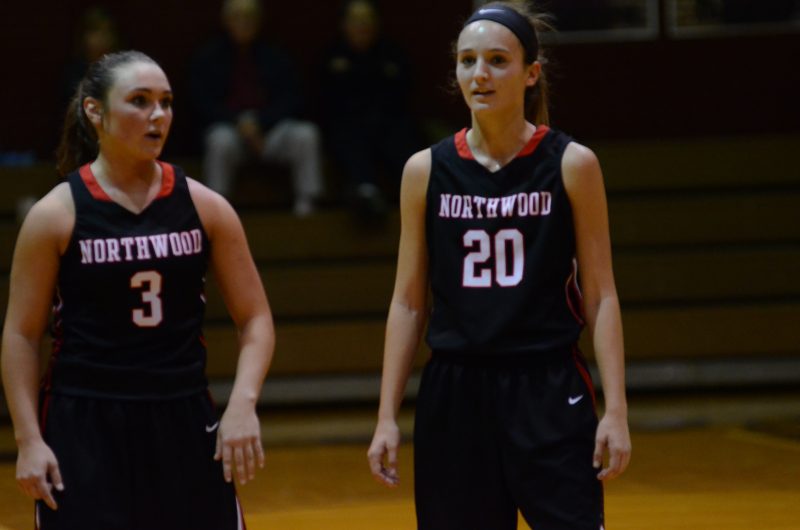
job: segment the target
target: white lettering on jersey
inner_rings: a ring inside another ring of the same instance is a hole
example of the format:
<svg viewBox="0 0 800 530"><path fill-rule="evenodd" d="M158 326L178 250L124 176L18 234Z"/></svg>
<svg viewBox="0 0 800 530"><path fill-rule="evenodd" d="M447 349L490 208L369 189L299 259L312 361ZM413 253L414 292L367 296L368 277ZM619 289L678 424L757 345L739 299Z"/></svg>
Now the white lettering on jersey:
<svg viewBox="0 0 800 530"><path fill-rule="evenodd" d="M148 244L148 239L144 236L136 236L135 238L137 253L137 260L150 260L150 252Z"/></svg>
<svg viewBox="0 0 800 530"><path fill-rule="evenodd" d="M167 245L168 238L167 234L149 235L149 239L154 251L156 258L163 258L167 256L168 250L168 243Z"/></svg>
<svg viewBox="0 0 800 530"><path fill-rule="evenodd" d="M124 246L125 250L125 261L132 261L133 257L131 249L134 243L134 239L131 237L125 237L120 239L120 243Z"/></svg>
<svg viewBox="0 0 800 530"><path fill-rule="evenodd" d="M203 250L203 239L200 229L194 229L190 231L174 232L132 237L93 239L84 239L78 241L81 254L81 264L97 264L138 261L142 261L200 254Z"/></svg>
<svg viewBox="0 0 800 530"><path fill-rule="evenodd" d="M439 217L455 219L492 218L534 217L550 215L552 206L552 193L547 191L534 191L536 192L522 193L501 197L488 197L452 194L440 194Z"/></svg>

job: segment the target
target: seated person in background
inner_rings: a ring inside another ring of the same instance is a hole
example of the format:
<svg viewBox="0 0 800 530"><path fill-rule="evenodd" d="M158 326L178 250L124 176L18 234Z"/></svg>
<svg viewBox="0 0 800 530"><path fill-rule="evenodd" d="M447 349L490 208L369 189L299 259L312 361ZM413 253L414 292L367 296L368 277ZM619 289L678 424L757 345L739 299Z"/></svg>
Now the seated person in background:
<svg viewBox="0 0 800 530"><path fill-rule="evenodd" d="M341 38L327 51L322 70L321 96L326 143L335 161L345 173L358 213L370 215L382 215L386 208L379 185L379 164L383 163L383 168L390 177L392 196L399 194L399 182L405 160L420 147L409 114L407 103L410 87L409 74L406 59L400 50L380 35L379 14L375 4L369 0L345 0L341 13Z"/></svg>
<svg viewBox="0 0 800 530"><path fill-rule="evenodd" d="M86 9L81 16L80 23L75 35L75 45L73 54L64 69L60 97L63 104L63 112L66 112L67 105L71 99L77 87L87 70L89 65L98 60L104 55L119 50L121 40L114 18L106 8L98 6L93 6Z"/></svg>
<svg viewBox="0 0 800 530"><path fill-rule="evenodd" d="M248 157L288 164L292 171L295 196L294 213L299 216L309 215L314 210L314 201L322 191L322 178L320 166L320 137L318 129L314 124L296 119L301 108L301 92L289 58L259 39L262 10L259 0L224 0L222 18L225 34L209 43L198 52L190 67L190 99L198 118L206 128L204 133L205 149L203 164L203 176L208 186L224 195L229 195L236 171Z"/></svg>

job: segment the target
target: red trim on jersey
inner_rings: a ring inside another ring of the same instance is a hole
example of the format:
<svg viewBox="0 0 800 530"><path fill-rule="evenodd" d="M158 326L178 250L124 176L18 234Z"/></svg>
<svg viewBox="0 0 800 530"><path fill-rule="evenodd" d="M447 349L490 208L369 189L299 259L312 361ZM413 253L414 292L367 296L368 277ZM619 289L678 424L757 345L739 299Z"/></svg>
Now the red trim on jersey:
<svg viewBox="0 0 800 530"><path fill-rule="evenodd" d="M464 159L471 160L475 159L469 147L466 139L466 135L468 131L468 128L464 128L456 134L454 139L456 148L459 155Z"/></svg>
<svg viewBox="0 0 800 530"><path fill-rule="evenodd" d="M572 349L573 357L576 366L590 393L594 406L597 406L595 389L592 380L591 376L586 366L586 360L577 345L573 345Z"/></svg>
<svg viewBox="0 0 800 530"><path fill-rule="evenodd" d="M532 136L523 148L517 154L515 158L527 156L531 155L535 150L541 141L550 129L545 125L539 125ZM468 144L466 136L469 129L465 128L455 134L454 139L455 145L458 153L461 158L469 160L476 160Z"/></svg>
<svg viewBox="0 0 800 530"><path fill-rule="evenodd" d="M523 148L515 157L521 157L531 155L535 150L538 146L541 141L550 129L545 125L538 125L534 133L528 142Z"/></svg>
<svg viewBox="0 0 800 530"><path fill-rule="evenodd" d="M113 202L113 200L103 189L97 181L91 169L90 164L86 164L79 169L79 173L85 185L94 199L109 202ZM172 165L159 161L157 161L162 170L162 177L161 188L155 199L163 198L170 195L174 188L175 184L175 180L174 169Z"/></svg>
<svg viewBox="0 0 800 530"><path fill-rule="evenodd" d="M162 183L161 190L155 198L157 199L169 196L173 191L175 184L175 180L174 169L172 165L159 161L157 161L162 169Z"/></svg>
<svg viewBox="0 0 800 530"><path fill-rule="evenodd" d="M109 202L114 202L109 195L105 192L97 181L91 169L90 164L86 164L79 169L79 173L85 185L94 199Z"/></svg>
<svg viewBox="0 0 800 530"><path fill-rule="evenodd" d="M577 279L577 261L573 257L573 270L567 279L565 286L565 296L568 307L573 316L581 326L585 326L585 319L583 311L583 299Z"/></svg>

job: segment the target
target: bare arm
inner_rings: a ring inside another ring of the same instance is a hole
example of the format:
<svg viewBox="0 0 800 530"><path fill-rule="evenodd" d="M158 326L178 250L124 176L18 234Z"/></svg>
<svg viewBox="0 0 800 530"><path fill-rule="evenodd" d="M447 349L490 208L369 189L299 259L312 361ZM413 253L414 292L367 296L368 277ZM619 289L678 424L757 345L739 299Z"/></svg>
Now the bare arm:
<svg viewBox="0 0 800 530"><path fill-rule="evenodd" d="M241 222L230 204L219 195L194 181L190 181L190 190L211 243L211 262L220 290L229 312L239 332L239 354L235 379L228 405L220 423L216 458L222 458L225 480L232 481L234 464L240 484L254 478L256 466L263 467L264 458L258 418L255 410L263 382L272 359L275 341L272 315L262 283L250 252Z"/></svg>
<svg viewBox="0 0 800 530"><path fill-rule="evenodd" d="M8 307L3 331L2 352L2 368L3 384L14 427L15 439L18 447L17 480L24 492L34 499L43 499L53 509L56 505L51 493L53 487L63 489L57 459L44 442L38 421L38 397L40 374L39 356L41 341L47 326L58 276L60 257L66 247L74 222L74 209L67 185L60 185L32 208L21 228L16 244L11 272Z"/></svg>
<svg viewBox="0 0 800 530"><path fill-rule="evenodd" d="M430 149L416 154L409 159L404 170L401 189L401 230L395 286L387 320L379 413L375 434L368 452L368 458L371 470L376 479L390 486L398 483L396 464L400 438L396 420L427 316L428 259L425 230L426 196L431 164Z"/></svg>
<svg viewBox="0 0 800 530"><path fill-rule="evenodd" d="M624 350L620 309L613 274L607 208L602 174L598 160L590 149L572 142L566 149L562 163L563 177L572 207L576 234L577 254L585 312L600 372L605 402L605 412L598 428L594 464L599 469L602 465L603 454L607 451L609 455L608 465L599 472L598 479L612 479L624 471L630 459L631 446L627 422L627 405L625 393Z"/></svg>

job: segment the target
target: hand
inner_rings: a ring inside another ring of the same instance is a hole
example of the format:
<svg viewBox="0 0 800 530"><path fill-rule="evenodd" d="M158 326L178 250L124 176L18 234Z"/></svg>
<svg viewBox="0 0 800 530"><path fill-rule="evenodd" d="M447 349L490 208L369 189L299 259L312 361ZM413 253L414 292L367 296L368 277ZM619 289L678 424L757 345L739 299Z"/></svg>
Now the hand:
<svg viewBox="0 0 800 530"><path fill-rule="evenodd" d="M231 482L234 477L233 469L240 484L244 485L247 481L255 479L256 467L264 468L264 453L261 441L260 423L254 407L250 405L238 405L230 402L219 424L214 460L222 460L223 474L226 482Z"/></svg>
<svg viewBox="0 0 800 530"><path fill-rule="evenodd" d="M613 479L623 473L629 464L631 453L631 443L626 416L605 414L598 426L593 460L593 466L596 470L601 468L605 453L608 453L608 465L600 470L597 476L599 480Z"/></svg>
<svg viewBox="0 0 800 530"><path fill-rule="evenodd" d="M400 432L397 423L393 420L380 420L377 426L367 456L371 472L377 481L389 487L396 487L399 483L399 476L397 470L397 454L400 441Z"/></svg>
<svg viewBox="0 0 800 530"><path fill-rule="evenodd" d="M53 510L57 510L57 504L52 495L52 490L63 491L64 487L56 457L50 448L42 439L19 445L16 473L17 482L24 493L35 500L41 499Z"/></svg>
<svg viewBox="0 0 800 530"><path fill-rule="evenodd" d="M263 147L263 137L260 125L255 114L248 112L244 112L239 118L237 125L237 130L247 146L254 154L259 155Z"/></svg>

